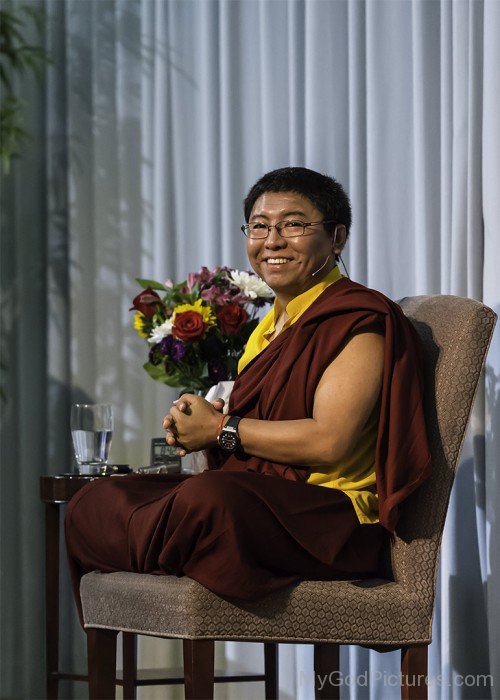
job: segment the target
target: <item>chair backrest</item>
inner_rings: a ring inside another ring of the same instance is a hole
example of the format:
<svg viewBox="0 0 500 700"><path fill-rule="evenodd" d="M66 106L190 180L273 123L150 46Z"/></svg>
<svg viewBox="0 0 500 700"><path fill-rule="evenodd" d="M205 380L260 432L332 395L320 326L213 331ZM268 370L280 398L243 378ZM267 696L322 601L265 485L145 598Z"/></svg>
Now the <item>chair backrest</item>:
<svg viewBox="0 0 500 700"><path fill-rule="evenodd" d="M439 550L451 489L476 391L496 322L496 314L489 308L475 300L448 295L407 297L399 302L405 314L411 321L421 337L424 347L425 416L432 461L432 475L402 506L395 539L392 549L392 565L395 580L410 588L431 610L434 602L436 574Z"/></svg>

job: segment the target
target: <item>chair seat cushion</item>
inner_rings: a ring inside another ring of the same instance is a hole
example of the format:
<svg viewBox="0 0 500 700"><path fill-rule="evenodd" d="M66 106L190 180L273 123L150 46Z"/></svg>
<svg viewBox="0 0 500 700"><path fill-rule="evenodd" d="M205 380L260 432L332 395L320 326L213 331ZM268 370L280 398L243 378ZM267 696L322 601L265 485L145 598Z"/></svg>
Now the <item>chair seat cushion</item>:
<svg viewBox="0 0 500 700"><path fill-rule="evenodd" d="M162 576L121 572L108 574L93 571L82 578L80 590L82 601L85 626L125 631L170 638L298 642L328 642L344 644L395 645L430 642L432 610L413 593L399 584L385 580L349 581L305 581L252 602L222 599L188 577Z"/></svg>

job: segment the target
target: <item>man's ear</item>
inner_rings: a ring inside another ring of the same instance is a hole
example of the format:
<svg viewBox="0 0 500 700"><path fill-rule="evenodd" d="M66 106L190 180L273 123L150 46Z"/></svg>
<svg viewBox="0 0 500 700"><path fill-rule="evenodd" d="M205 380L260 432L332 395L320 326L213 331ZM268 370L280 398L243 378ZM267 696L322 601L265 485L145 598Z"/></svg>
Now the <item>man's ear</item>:
<svg viewBox="0 0 500 700"><path fill-rule="evenodd" d="M332 240L332 250L337 260L344 247L346 242L347 233L345 225L339 223L335 228L334 234Z"/></svg>

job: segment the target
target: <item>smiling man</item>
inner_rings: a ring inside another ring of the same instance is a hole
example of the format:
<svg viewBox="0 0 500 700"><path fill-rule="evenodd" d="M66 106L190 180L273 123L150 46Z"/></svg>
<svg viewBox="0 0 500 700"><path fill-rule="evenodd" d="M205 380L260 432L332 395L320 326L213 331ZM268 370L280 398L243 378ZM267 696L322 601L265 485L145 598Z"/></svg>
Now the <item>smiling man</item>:
<svg viewBox="0 0 500 700"><path fill-rule="evenodd" d="M252 268L276 293L275 306L254 330L241 357L227 415L221 415L222 401L211 403L199 396L185 394L172 406L164 420L168 444L176 446L180 454L203 449L208 453L208 470L185 480L138 476L98 481L83 488L70 503L65 524L76 599L80 575L95 568L105 571L125 570L189 576L217 594L240 599L254 599L303 579L349 579L377 575L381 548L398 519L398 505L431 473L422 402L422 361L418 335L397 304L378 292L351 280L339 272L337 261L348 238L351 221L350 203L342 187L332 178L304 168L285 168L266 174L251 189L244 203L246 247Z"/></svg>

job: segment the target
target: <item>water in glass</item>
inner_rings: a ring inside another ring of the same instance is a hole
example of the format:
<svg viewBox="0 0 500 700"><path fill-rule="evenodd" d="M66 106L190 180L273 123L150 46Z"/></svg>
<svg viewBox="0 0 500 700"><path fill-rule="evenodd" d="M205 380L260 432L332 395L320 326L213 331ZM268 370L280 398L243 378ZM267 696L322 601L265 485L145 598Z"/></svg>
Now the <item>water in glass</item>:
<svg viewBox="0 0 500 700"><path fill-rule="evenodd" d="M112 407L108 404L77 404L72 407L71 420L71 429L75 454L78 465L78 469L81 474L89 474L98 473L107 464L113 429L113 420Z"/></svg>

